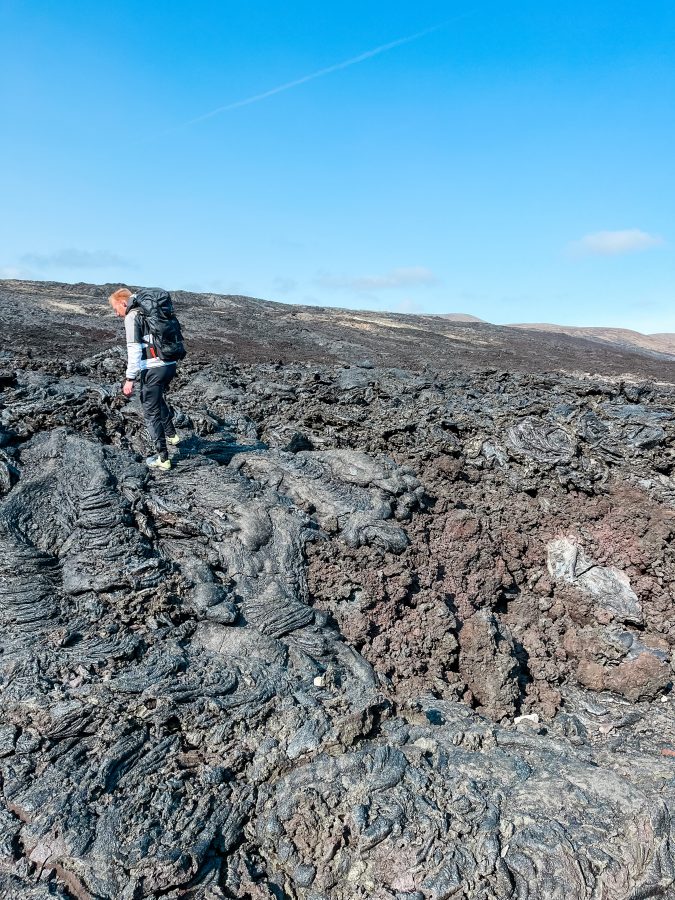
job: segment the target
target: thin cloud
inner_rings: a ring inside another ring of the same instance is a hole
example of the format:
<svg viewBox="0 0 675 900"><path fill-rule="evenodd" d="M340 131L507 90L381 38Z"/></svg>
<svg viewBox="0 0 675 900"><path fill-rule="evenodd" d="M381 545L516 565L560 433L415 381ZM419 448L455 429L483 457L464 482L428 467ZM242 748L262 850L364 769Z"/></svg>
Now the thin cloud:
<svg viewBox="0 0 675 900"><path fill-rule="evenodd" d="M406 314L422 314L426 312L425 306L415 299L407 297L403 299L393 306L392 311L394 312Z"/></svg>
<svg viewBox="0 0 675 900"><path fill-rule="evenodd" d="M41 270L55 268L79 269L118 268L129 268L133 267L129 261L114 253L104 250L91 251L72 248L68 248L49 254L40 254L34 253L24 254L20 260L29 267Z"/></svg>
<svg viewBox="0 0 675 900"><path fill-rule="evenodd" d="M231 296L247 295L243 283L238 281L227 281L217 278L206 281L191 281L185 282L180 285L179 289L187 292Z"/></svg>
<svg viewBox="0 0 675 900"><path fill-rule="evenodd" d="M424 267L395 268L388 273L381 275L354 277L322 275L316 279L316 283L325 288L348 290L363 293L380 290L416 287L433 285L438 283L439 279L432 271Z"/></svg>
<svg viewBox="0 0 675 900"><path fill-rule="evenodd" d="M220 114L253 104L330 74L343 70L401 46L420 39L470 15L472 13L466 13L415 33L386 43L343 61L321 69L257 94L218 107L208 112L175 126L170 131L184 128L202 122Z"/></svg>
<svg viewBox="0 0 675 900"><path fill-rule="evenodd" d="M18 267L12 266L0 266L0 279L7 279L11 280L18 279L22 278L26 273Z"/></svg>
<svg viewBox="0 0 675 900"><path fill-rule="evenodd" d="M276 292L284 295L290 293L298 288L298 281L292 278L283 276L274 277L273 283L273 287Z"/></svg>
<svg viewBox="0 0 675 900"><path fill-rule="evenodd" d="M573 243L570 248L574 255L615 256L641 251L664 244L664 240L659 235L653 235L638 229L629 229L613 231L603 231L586 235L580 240Z"/></svg>

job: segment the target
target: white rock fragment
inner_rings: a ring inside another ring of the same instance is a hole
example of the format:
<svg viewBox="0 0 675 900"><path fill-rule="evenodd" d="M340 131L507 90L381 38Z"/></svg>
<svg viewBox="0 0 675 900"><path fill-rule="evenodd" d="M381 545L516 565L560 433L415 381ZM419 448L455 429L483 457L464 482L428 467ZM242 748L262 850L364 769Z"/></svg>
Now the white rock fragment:
<svg viewBox="0 0 675 900"><path fill-rule="evenodd" d="M641 624L643 620L642 608L639 599L631 587L628 577L620 570L613 567L600 566L587 557L578 545L568 538L562 538L551 541L548 545L547 564L550 575L556 580L572 584L594 598L600 607L613 613L619 621Z"/></svg>
<svg viewBox="0 0 675 900"><path fill-rule="evenodd" d="M514 724L518 724L522 722L531 722L535 724L539 724L539 716L535 713L530 714L525 714L518 716L514 717Z"/></svg>
<svg viewBox="0 0 675 900"><path fill-rule="evenodd" d="M423 737L417 739L414 743L414 745L424 752L429 753L435 753L438 749L438 742L431 738Z"/></svg>

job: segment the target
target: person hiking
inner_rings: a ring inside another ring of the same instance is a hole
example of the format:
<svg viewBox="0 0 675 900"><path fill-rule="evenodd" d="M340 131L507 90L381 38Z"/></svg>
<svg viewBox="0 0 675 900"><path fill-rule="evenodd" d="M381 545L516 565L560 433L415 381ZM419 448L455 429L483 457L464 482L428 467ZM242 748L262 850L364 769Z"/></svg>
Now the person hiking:
<svg viewBox="0 0 675 900"><path fill-rule="evenodd" d="M166 400L166 390L176 374L177 362L186 356L179 323L174 314L170 294L160 289L143 289L134 293L126 288L119 288L107 298L116 315L124 318L128 359L125 380L122 391L126 397L131 397L137 381L140 387L140 401L147 430L156 452L145 460L149 468L167 471L172 468L166 444L176 446L181 442L173 422L173 412Z"/></svg>

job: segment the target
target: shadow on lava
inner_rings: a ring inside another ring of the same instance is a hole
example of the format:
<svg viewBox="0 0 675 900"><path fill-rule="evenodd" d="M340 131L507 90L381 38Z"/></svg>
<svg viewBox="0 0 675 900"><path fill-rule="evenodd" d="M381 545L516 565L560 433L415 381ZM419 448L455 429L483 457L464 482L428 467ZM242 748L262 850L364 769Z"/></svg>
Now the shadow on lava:
<svg viewBox="0 0 675 900"><path fill-rule="evenodd" d="M174 458L174 462L206 460L212 461L220 465L227 465L236 454L267 450L268 445L260 441L250 444L240 444L228 437L220 437L216 436L205 438L193 434L182 441Z"/></svg>

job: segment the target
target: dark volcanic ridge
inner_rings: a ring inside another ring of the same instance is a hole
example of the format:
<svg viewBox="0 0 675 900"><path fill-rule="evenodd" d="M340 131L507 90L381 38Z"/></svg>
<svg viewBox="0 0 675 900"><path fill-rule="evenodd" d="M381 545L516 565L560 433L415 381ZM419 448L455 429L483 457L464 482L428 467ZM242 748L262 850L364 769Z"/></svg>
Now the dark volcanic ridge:
<svg viewBox="0 0 675 900"><path fill-rule="evenodd" d="M662 381L675 381L675 355L646 348L559 333L534 331L476 321L458 321L455 317L370 312L284 304L244 297L178 292L173 293L193 355L204 353L203 360L216 358L244 362L308 362L356 364L366 360L378 366L399 366L410 370L465 371L493 369L514 372L566 371L610 375L630 375ZM0 281L0 325L6 334L24 335L30 347L75 359L97 348L118 346L121 330L105 300L115 285L62 284L50 282Z"/></svg>
<svg viewBox="0 0 675 900"><path fill-rule="evenodd" d="M191 352L171 393L183 439L169 475L152 476L143 465L144 435L139 408L118 393L124 369L121 324L100 311L105 288L47 286L40 296L5 286L1 311L14 339L0 355L0 896L11 898L140 898L361 900L623 900L675 896L675 711L672 688L675 636L675 388L665 359L610 352L606 376L526 371L537 355L520 355L513 371L470 369L469 351L432 368L440 335L418 338L426 368L385 364L410 338L368 331L366 344L317 347L318 335L361 333L354 325L335 324L342 311L319 310L304 334L285 330L293 309L240 298L178 301ZM659 381L640 370L640 361L659 370ZM196 340L208 324L211 344Z"/></svg>

